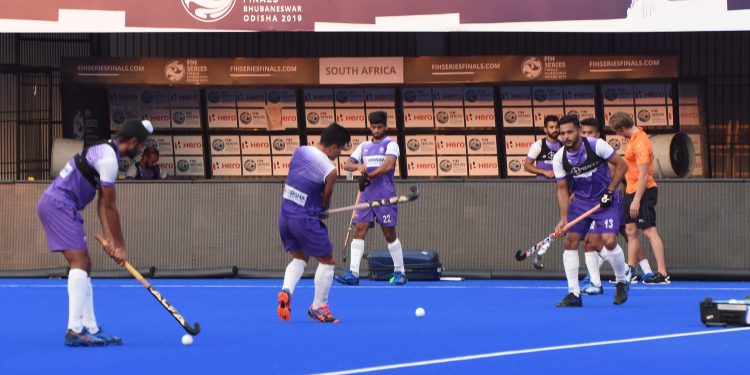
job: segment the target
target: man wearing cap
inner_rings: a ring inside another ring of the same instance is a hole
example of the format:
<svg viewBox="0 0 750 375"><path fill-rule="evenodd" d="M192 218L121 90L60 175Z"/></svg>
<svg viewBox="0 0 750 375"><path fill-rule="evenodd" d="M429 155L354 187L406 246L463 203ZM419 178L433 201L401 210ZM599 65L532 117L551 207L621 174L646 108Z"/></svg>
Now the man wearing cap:
<svg viewBox="0 0 750 375"><path fill-rule="evenodd" d="M139 152L143 143L154 130L150 121L129 121L122 125L110 140L87 147L68 162L39 200L37 210L48 243L49 251L63 254L70 267L67 285L69 304L68 326L64 343L69 346L99 346L122 343L122 339L104 332L97 323L94 313L92 288L90 276L91 262L88 252L81 211L92 201L98 191L97 210L104 236L109 244L103 248L120 266L126 261L126 254L118 210L115 203L115 184L118 173L118 161L121 155L135 157Z"/></svg>

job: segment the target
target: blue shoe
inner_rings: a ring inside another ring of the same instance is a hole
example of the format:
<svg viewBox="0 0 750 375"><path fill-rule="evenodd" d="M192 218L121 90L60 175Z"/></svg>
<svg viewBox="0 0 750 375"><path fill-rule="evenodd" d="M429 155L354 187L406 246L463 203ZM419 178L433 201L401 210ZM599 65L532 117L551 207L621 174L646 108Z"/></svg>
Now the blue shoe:
<svg viewBox="0 0 750 375"><path fill-rule="evenodd" d="M588 295L603 295L604 291L603 286L596 286L590 283L581 289L581 293Z"/></svg>
<svg viewBox="0 0 750 375"><path fill-rule="evenodd" d="M123 341L120 337L115 336L103 331L102 327L98 327L98 332L94 334L90 333L88 329L84 326L82 333L86 334L104 341L108 345L122 345Z"/></svg>
<svg viewBox="0 0 750 375"><path fill-rule="evenodd" d="M64 344L68 346L78 347L79 346L91 347L92 346L105 346L107 343L103 340L99 338L93 336L86 333L85 328L81 333L77 333L69 329L66 332Z"/></svg>
<svg viewBox="0 0 750 375"><path fill-rule="evenodd" d="M346 285L355 286L359 285L359 278L353 275L354 274L350 271L352 270L347 270L342 277L337 275L334 276L334 280L342 284Z"/></svg>
<svg viewBox="0 0 750 375"><path fill-rule="evenodd" d="M407 279L403 273L399 271L393 273L389 281L391 284L400 285L404 285L407 281Z"/></svg>
<svg viewBox="0 0 750 375"><path fill-rule="evenodd" d="M628 270L626 274L626 277L629 283L633 284L637 284L640 278L640 276L638 273L636 268L628 265Z"/></svg>
<svg viewBox="0 0 750 375"><path fill-rule="evenodd" d="M642 279L643 283L648 283L647 281L651 279L655 276L653 273L646 273L641 276L641 281Z"/></svg>

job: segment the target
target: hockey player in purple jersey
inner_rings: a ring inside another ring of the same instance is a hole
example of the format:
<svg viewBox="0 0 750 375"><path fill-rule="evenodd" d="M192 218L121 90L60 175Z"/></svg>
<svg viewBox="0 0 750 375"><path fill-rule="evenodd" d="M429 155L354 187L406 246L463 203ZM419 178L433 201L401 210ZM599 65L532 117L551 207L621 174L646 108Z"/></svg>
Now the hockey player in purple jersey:
<svg viewBox="0 0 750 375"><path fill-rule="evenodd" d="M87 147L68 162L39 200L37 210L51 252L61 252L70 266L67 283L69 306L68 328L65 337L65 344L71 346L98 346L122 343L122 339L105 332L98 325L94 314L92 286L90 276L91 260L87 251L86 236L84 232L83 218L80 213L94 198L98 191L97 210L104 235L109 245L103 249L119 264L123 264L127 257L115 196L115 184L118 174L119 158L122 153L134 158L139 152L143 143L154 130L150 121L129 121L122 125L112 139L106 142Z"/></svg>
<svg viewBox="0 0 750 375"><path fill-rule="evenodd" d="M359 188L362 193L358 203L390 198L396 195L394 180L394 171L400 152L397 142L385 135L387 127L387 113L380 111L369 113L368 118L372 135L372 140L360 144L350 156L343 168L348 171L359 171L362 175L359 180ZM402 285L407 282L404 265L402 246L396 234L397 216L397 205L387 205L358 211L353 221L355 223L354 238L351 244L351 260L350 269L342 276L336 276L336 281L346 285L359 285L360 263L365 250L364 240L371 223L375 222L379 224L388 243L388 248L394 263L394 272L390 279L391 284Z"/></svg>
<svg viewBox="0 0 750 375"><path fill-rule="evenodd" d="M617 279L615 296L613 302L618 306L628 299L627 267L622 250L616 240L620 225L622 197L616 191L625 174L626 168L625 162L606 141L596 138L580 137L580 125L578 117L574 115L569 115L559 119L560 136L565 145L553 158L553 166L557 187L557 196L560 218L555 230L559 231L568 223L596 205L601 205L600 209L569 229L565 235L563 261L569 292L556 306L561 307L582 307L581 293L578 281L579 260L578 247L581 239L588 234L592 249L601 249L598 256L595 251L586 252L586 262L597 267L588 267L593 281L598 278L598 259L600 255L611 264ZM614 176L610 173L609 163L614 165ZM574 194L574 199L570 200L570 194Z"/></svg>
<svg viewBox="0 0 750 375"><path fill-rule="evenodd" d="M523 165L526 172L533 173L537 175L536 179L551 181L554 177L554 173L552 169L552 160L555 154L564 144L558 139L559 133L558 117L554 115L549 115L544 117L544 130L546 137L535 142L530 147Z"/></svg>
<svg viewBox="0 0 750 375"><path fill-rule="evenodd" d="M320 219L328 209L337 175L332 161L339 157L345 145L350 142L350 136L346 129L335 123L330 125L322 132L320 142L314 146L304 146L297 149L291 159L288 177L285 184L278 219L279 231L285 251L291 253L293 258L286 268L282 289L278 294L278 302L277 313L281 320L288 321L291 317L291 300L295 289L311 256L319 260L314 280L315 288L314 299L308 313L309 317L322 323L339 323L328 309L328 297L334 274L335 264L332 247L325 224Z"/></svg>

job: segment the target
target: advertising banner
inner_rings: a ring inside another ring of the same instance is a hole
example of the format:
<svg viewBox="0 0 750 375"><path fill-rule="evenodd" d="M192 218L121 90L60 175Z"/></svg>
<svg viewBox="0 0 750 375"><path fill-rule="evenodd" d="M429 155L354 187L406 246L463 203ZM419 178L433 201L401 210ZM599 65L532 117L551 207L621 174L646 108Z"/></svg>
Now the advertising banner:
<svg viewBox="0 0 750 375"><path fill-rule="evenodd" d="M407 168L409 177L432 177L437 175L437 165L435 156L409 156L407 159Z"/></svg>
<svg viewBox="0 0 750 375"><path fill-rule="evenodd" d="M241 155L240 137L236 135L215 135L217 136L210 136L211 152L212 155Z"/></svg>
<svg viewBox="0 0 750 375"><path fill-rule="evenodd" d="M212 158L212 174L215 176L242 176L242 161L240 156L216 156Z"/></svg>
<svg viewBox="0 0 750 375"><path fill-rule="evenodd" d="M437 155L466 155L466 136L462 135L436 135L437 151Z"/></svg>
<svg viewBox="0 0 750 375"><path fill-rule="evenodd" d="M468 167L467 160L466 156L437 156L438 170L438 176L443 177L466 177L468 174Z"/></svg>
<svg viewBox="0 0 750 375"><path fill-rule="evenodd" d="M499 176L500 172L499 167L498 160L496 156L468 156L468 170L469 176Z"/></svg>
<svg viewBox="0 0 750 375"><path fill-rule="evenodd" d="M467 107L464 109L465 115L465 122L467 128L494 128L496 125L496 120L495 111L494 107Z"/></svg>
<svg viewBox="0 0 750 375"><path fill-rule="evenodd" d="M271 145L268 136L240 136L241 149L242 155L269 155Z"/></svg>
<svg viewBox="0 0 750 375"><path fill-rule="evenodd" d="M242 172L243 176L272 176L272 160L270 156L242 156Z"/></svg>
<svg viewBox="0 0 750 375"><path fill-rule="evenodd" d="M173 140L174 152L175 155L203 155L203 145L201 136L173 136Z"/></svg>
<svg viewBox="0 0 750 375"><path fill-rule="evenodd" d="M435 136L430 134L423 135L406 135L405 137L406 151L405 149L407 155L435 155L436 151Z"/></svg>
<svg viewBox="0 0 750 375"><path fill-rule="evenodd" d="M495 135L470 135L472 134L466 136L467 140L467 151L469 155L497 155L498 151L497 144L497 139Z"/></svg>

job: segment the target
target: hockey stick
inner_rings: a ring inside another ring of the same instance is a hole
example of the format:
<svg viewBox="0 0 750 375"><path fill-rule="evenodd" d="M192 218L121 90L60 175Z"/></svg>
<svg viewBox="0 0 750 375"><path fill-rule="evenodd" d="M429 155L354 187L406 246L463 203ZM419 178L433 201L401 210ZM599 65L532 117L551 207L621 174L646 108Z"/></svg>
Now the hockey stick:
<svg viewBox="0 0 750 375"><path fill-rule="evenodd" d="M347 260L347 248L349 241L353 225L353 221L355 218L358 210L353 210L347 230L345 236L343 244L343 248L342 267L345 267ZM358 190L358 192L355 200L355 204L358 204L361 196L362 191Z"/></svg>
<svg viewBox="0 0 750 375"><path fill-rule="evenodd" d="M146 280L143 277L129 262L125 261L124 266L131 274L134 277L155 297L164 308L176 319L186 332L193 336L199 334L200 330L200 326L197 321L193 326L186 322L182 315ZM98 235L94 238L103 246L107 246L107 241Z"/></svg>
<svg viewBox="0 0 750 375"><path fill-rule="evenodd" d="M409 193L406 195L402 195L384 199L347 206L329 210L323 213L329 215L331 214L367 208L377 207L409 202L416 200L420 195L419 189L415 186L411 186Z"/></svg>
<svg viewBox="0 0 750 375"><path fill-rule="evenodd" d="M550 245L552 241L561 237L573 226L598 210L602 205L597 205L592 208L564 226L560 231L556 231L552 233L544 239L525 251L521 250L517 251L515 256L517 261L523 261L529 256L537 252L544 247ZM541 254L536 255L533 264L535 268L540 270L544 268L544 266L541 261Z"/></svg>

